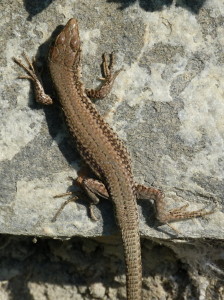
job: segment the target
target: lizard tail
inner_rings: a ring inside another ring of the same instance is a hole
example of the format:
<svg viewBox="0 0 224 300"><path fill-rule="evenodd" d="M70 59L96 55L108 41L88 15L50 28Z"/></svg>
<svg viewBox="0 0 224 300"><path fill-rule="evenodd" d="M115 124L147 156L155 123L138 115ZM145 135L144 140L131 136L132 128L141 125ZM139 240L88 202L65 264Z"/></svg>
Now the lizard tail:
<svg viewBox="0 0 224 300"><path fill-rule="evenodd" d="M127 300L141 300L142 288L142 268L141 257L140 238L138 230L138 226L134 228L124 229L122 231L122 236L124 251L126 266L126 276L127 276L126 280ZM133 227L137 224L134 225Z"/></svg>

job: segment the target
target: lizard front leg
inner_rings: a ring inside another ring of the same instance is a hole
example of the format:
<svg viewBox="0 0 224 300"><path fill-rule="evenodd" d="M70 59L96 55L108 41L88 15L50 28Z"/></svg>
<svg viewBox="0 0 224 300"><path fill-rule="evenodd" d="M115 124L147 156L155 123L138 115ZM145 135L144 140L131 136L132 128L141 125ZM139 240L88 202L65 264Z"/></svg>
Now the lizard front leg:
<svg viewBox="0 0 224 300"><path fill-rule="evenodd" d="M49 105L53 103L53 101L51 97L44 92L44 90L42 82L40 76L38 72L35 68L34 66L35 62L30 60L26 53L23 53L24 58L27 64L27 66L20 60L16 58L13 58L14 62L18 64L22 69L24 69L27 74L28 75L23 75L18 77L18 78L23 79L27 79L32 81L34 86L35 98L37 102L45 105Z"/></svg>
<svg viewBox="0 0 224 300"><path fill-rule="evenodd" d="M99 79L103 82L102 83L100 87L96 89L85 89L85 91L88 97L96 99L101 99L107 96L111 90L112 87L115 79L122 70L123 69L118 70L114 72L113 70L114 62L114 53L112 52L109 56L109 63L106 54L102 54L102 61L101 68L102 78Z"/></svg>

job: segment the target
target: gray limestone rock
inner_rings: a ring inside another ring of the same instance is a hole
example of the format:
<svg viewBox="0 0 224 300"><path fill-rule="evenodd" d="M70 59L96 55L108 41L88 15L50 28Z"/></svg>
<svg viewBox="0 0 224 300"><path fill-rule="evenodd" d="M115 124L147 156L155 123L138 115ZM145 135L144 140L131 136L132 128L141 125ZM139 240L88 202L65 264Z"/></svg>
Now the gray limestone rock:
<svg viewBox="0 0 224 300"><path fill-rule="evenodd" d="M75 146L71 140L49 78L46 62L50 42L60 29L57 25L64 25L71 17L78 18L82 43L83 80L88 88L99 85L101 54L116 51L116 69L124 67L114 85L112 92L106 99L97 101L96 106L127 146L132 158L134 176L137 182L162 189L165 193L168 209L175 208L189 204L188 210L196 210L204 207L208 210L214 209L214 213L205 217L172 223L172 228L157 223L152 201L139 200L140 226L141 236L159 242L172 249L181 260L180 249L184 248L184 261L189 265L193 253L188 254L184 239L196 244L195 254L206 249L206 245L201 246L200 241L207 239L219 241L224 239L223 201L224 197L224 75L224 5L220 0L196 1L103 1L68 1L64 0L32 2L19 0L10 2L3 0L0 4L1 19L0 60L1 80L0 99L0 230L2 234L65 238L76 236L83 237L109 236L118 232L113 215L113 205L108 201L102 201L95 210L99 222L93 222L89 217L87 203L83 200L69 203L63 210L55 222L50 221L66 198L52 198L56 195L66 192L71 183L67 176L75 177L82 163ZM29 81L16 79L24 72L12 61L12 56L19 57L24 50L30 57L37 56L39 66L42 71L44 85L55 100L53 107L42 107L36 103ZM105 288L101 284L92 282L90 289L95 296L104 299ZM200 299L204 299L203 288L210 286L206 274L198 278ZM222 269L210 259L209 265L219 273ZM197 268L195 262L192 278L195 276ZM199 265L203 266L204 260L200 259ZM112 300L113 288L109 293Z"/></svg>

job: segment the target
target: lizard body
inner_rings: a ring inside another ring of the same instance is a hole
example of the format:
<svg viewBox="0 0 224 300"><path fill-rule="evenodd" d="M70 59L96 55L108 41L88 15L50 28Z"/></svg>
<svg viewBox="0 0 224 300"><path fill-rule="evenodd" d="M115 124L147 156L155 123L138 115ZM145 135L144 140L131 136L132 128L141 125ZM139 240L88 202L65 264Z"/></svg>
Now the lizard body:
<svg viewBox="0 0 224 300"><path fill-rule="evenodd" d="M138 212L131 170L131 162L125 147L116 134L103 119L96 109L95 106L87 96L80 78L80 41L79 37L78 24L75 19L71 19L57 38L49 54L49 67L52 79L57 91L66 119L69 129L76 141L77 147L84 160L101 180L104 182L114 205L116 219L121 232L125 256L127 275L127 298L130 300L137 300L141 299L141 283L142 279L141 256Z"/></svg>

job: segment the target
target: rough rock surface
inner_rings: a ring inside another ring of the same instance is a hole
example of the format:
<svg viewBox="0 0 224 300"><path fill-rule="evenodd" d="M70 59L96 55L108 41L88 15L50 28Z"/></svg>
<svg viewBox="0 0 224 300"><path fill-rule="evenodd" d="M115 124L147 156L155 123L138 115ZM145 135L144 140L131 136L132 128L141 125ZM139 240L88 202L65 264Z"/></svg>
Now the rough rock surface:
<svg viewBox="0 0 224 300"><path fill-rule="evenodd" d="M18 286L27 281L26 288L34 299L122 299L124 292L124 267L120 265L123 259L119 237L113 246L110 235L117 235L117 230L110 202L102 201L95 211L99 222L90 221L85 201L81 200L77 203L68 203L54 224L50 221L65 198L52 199L54 195L66 192L71 183L66 177L75 177L81 162L64 123L62 114L57 103L51 107L42 107L36 104L29 82L15 78L23 72L12 61L12 56L19 57L24 50L29 56L37 56L43 75L43 81L48 91L56 98L52 88L46 66L46 58L52 36L73 16L79 20L80 34L83 45L83 79L87 87L95 87L99 82L101 53L116 51L116 68L123 67L111 93L107 98L95 104L114 129L125 142L132 157L135 181L160 188L165 192L168 207L178 207L189 203L189 211L204 207L210 209L215 207L215 213L206 217L174 223L175 231L166 225L158 226L152 203L144 200L139 202L141 236L145 238L143 245L144 288L144 299L224 299L224 293L219 280L223 275L223 259L224 219L223 215L224 171L224 6L220 0L144 1L101 0L85 1L48 0L36 1L10 1L2 0L0 4L1 17L0 62L1 78L0 101L0 232L11 236L3 238L1 256L5 258L2 264L2 282L0 299L10 299L9 286L14 282L14 297L20 293ZM91 241L79 238L61 244L62 251L58 255L57 241L44 240L32 246L29 238L16 238L12 235L24 235L52 238L87 237L98 237L99 240ZM46 272L38 270L33 259L31 265L25 263L33 252L39 255L39 260L44 264L46 259L55 260L55 265L46 263ZM39 274L27 280L29 267ZM45 257L43 247L49 250L49 257ZM161 261L166 261L160 270ZM64 271L60 273L60 262ZM79 263L72 261L80 258ZM74 277L77 271L80 276Z"/></svg>

